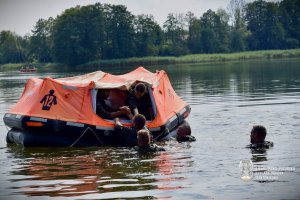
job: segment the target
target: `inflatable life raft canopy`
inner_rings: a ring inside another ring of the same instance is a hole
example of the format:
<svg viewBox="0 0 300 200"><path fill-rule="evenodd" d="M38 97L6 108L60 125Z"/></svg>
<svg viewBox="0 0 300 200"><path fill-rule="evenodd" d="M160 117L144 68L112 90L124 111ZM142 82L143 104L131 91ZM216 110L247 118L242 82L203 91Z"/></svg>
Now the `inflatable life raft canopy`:
<svg viewBox="0 0 300 200"><path fill-rule="evenodd" d="M159 127L163 125L178 113L185 112L188 104L182 100L175 92L165 71L161 70L153 73L142 67L138 68L126 74L120 75L114 75L100 71L78 76L54 79L50 78L39 79L37 78L32 78L27 81L25 88L20 99L17 103L8 113L18 115L33 117L42 118L94 125L96 126L111 127L114 122L103 119L96 114L96 104L94 100L98 89L113 89L128 90L131 86L137 82L144 82L151 88L153 101L155 102L155 118L148 125L149 128Z"/></svg>

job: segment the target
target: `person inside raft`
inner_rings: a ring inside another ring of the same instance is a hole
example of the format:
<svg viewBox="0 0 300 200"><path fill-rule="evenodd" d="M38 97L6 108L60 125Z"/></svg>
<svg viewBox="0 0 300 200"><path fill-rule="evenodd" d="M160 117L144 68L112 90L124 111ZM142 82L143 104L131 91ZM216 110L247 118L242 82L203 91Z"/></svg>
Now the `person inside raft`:
<svg viewBox="0 0 300 200"><path fill-rule="evenodd" d="M145 84L140 82L141 83L136 84L134 87L129 90L129 95L127 100L128 102L128 104L133 113L133 115L136 115L140 113L144 115L146 118L147 119L152 120L153 118L153 114L150 97L147 91L147 88Z"/></svg>
<svg viewBox="0 0 300 200"><path fill-rule="evenodd" d="M143 129L148 131L148 130L145 125L146 123L146 118L142 114L138 114L133 117L133 127L127 127L122 125L119 119L120 118L115 118L115 132L117 135L117 140L115 140L116 144L114 145L119 146L127 146L132 147L136 145L137 145L137 133L138 131Z"/></svg>
<svg viewBox="0 0 300 200"><path fill-rule="evenodd" d="M97 99L96 114L105 119L112 119L118 117L128 117L130 120L133 116L131 113L130 109L128 106L124 106L124 102L122 102L122 98L125 99L123 94L121 90L120 92L106 89L102 89L104 90L98 90L97 97Z"/></svg>
<svg viewBox="0 0 300 200"><path fill-rule="evenodd" d="M144 152L142 153L151 152L164 151L166 150L162 147L155 144L151 144L151 136L148 130L144 129L142 129L137 132L137 146L134 147L135 150L139 152Z"/></svg>
<svg viewBox="0 0 300 200"><path fill-rule="evenodd" d="M179 126L177 130L176 136L176 140L179 142L191 142L196 141L196 138L195 137L191 135L191 128L188 122L186 121L185 121L180 125Z"/></svg>
<svg viewBox="0 0 300 200"><path fill-rule="evenodd" d="M251 144L247 146L248 148L255 149L260 149L273 147L273 142L267 141L265 141L265 138L267 134L267 132L265 127L260 125L256 125L254 126L253 127L251 131L250 138L250 140Z"/></svg>

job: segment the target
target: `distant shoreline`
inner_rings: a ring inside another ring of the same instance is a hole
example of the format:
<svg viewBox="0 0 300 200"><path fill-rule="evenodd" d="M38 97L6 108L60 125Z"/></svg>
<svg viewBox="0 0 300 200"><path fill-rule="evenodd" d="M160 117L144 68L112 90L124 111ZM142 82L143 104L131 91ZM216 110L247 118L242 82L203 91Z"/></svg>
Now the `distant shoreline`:
<svg viewBox="0 0 300 200"><path fill-rule="evenodd" d="M150 66L166 64L194 63L217 63L231 61L261 60L270 59L291 58L300 57L300 49L291 49L287 50L268 50L250 51L234 53L208 54L193 54L177 57L170 56L166 57L143 57L139 58L137 57L125 59L99 60L93 61L83 64L76 66L72 66L68 67L67 65L59 63L39 63L29 64L31 67L36 67L39 72L47 72L51 71L55 72L62 71L68 71L72 70L77 71L87 71L98 70L105 67L117 67L140 66ZM22 66L28 65L28 64L22 63L9 63L0 65L0 71L19 71Z"/></svg>

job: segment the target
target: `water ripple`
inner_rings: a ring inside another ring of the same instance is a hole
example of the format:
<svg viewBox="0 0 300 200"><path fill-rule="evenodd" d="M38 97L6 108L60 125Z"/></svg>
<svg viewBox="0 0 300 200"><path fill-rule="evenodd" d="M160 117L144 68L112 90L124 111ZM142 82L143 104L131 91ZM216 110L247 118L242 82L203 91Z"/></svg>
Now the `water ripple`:
<svg viewBox="0 0 300 200"><path fill-rule="evenodd" d="M167 72L177 94L191 105L192 111L188 120L191 126L193 135L198 139L194 143L179 143L172 141L160 144L168 151L147 155L140 154L130 148L112 148L108 147L98 148L27 148L11 145L6 146L5 138L7 131L2 120L0 123L1 145L0 152L0 199L107 199L111 198L154 199L249 199L257 198L262 199L297 199L300 173L299 151L300 133L299 117L300 89L300 78L299 62L279 66L275 60L271 68L269 63L265 66L259 62L252 62L225 64L221 66L190 65L166 67ZM0 118L18 100L27 79L32 76L39 78L47 76L58 77L65 77L67 73L24 75L13 73L0 73ZM295 167L297 171L285 173L274 182L244 181L240 177L239 163L242 159L251 160L255 166L272 167ZM254 151L244 147L250 143L249 135L252 125L261 124L268 128L267 140L274 141L274 147L263 151Z"/></svg>

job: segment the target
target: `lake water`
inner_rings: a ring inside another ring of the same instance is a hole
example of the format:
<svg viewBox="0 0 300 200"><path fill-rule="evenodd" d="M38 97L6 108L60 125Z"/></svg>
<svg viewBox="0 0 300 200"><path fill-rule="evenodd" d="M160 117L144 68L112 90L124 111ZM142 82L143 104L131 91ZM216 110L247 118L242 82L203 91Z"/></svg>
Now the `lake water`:
<svg viewBox="0 0 300 200"><path fill-rule="evenodd" d="M291 199L300 199L300 71L300 59L287 59L285 60L253 61L205 65L192 64L147 68L153 72L157 69L163 69L167 72L176 92L191 105L192 111L188 119L192 129L192 134L198 139L194 143L179 143L172 141L163 144L167 151L154 154L142 155L129 148L25 148L13 145L8 147L5 140L7 129L3 122L3 116L6 111L17 102L22 92L26 80L31 77L62 77L79 73L20 74L16 72L0 72L0 199L108 199L112 198L135 199ZM254 151L244 147L249 143L249 133L252 127L257 124L264 125L268 130L267 140L274 142L274 147L263 151ZM248 162L252 161L254 170L251 180L246 181L241 179L239 164L241 160ZM132 69L102 69L110 72L119 74Z"/></svg>

